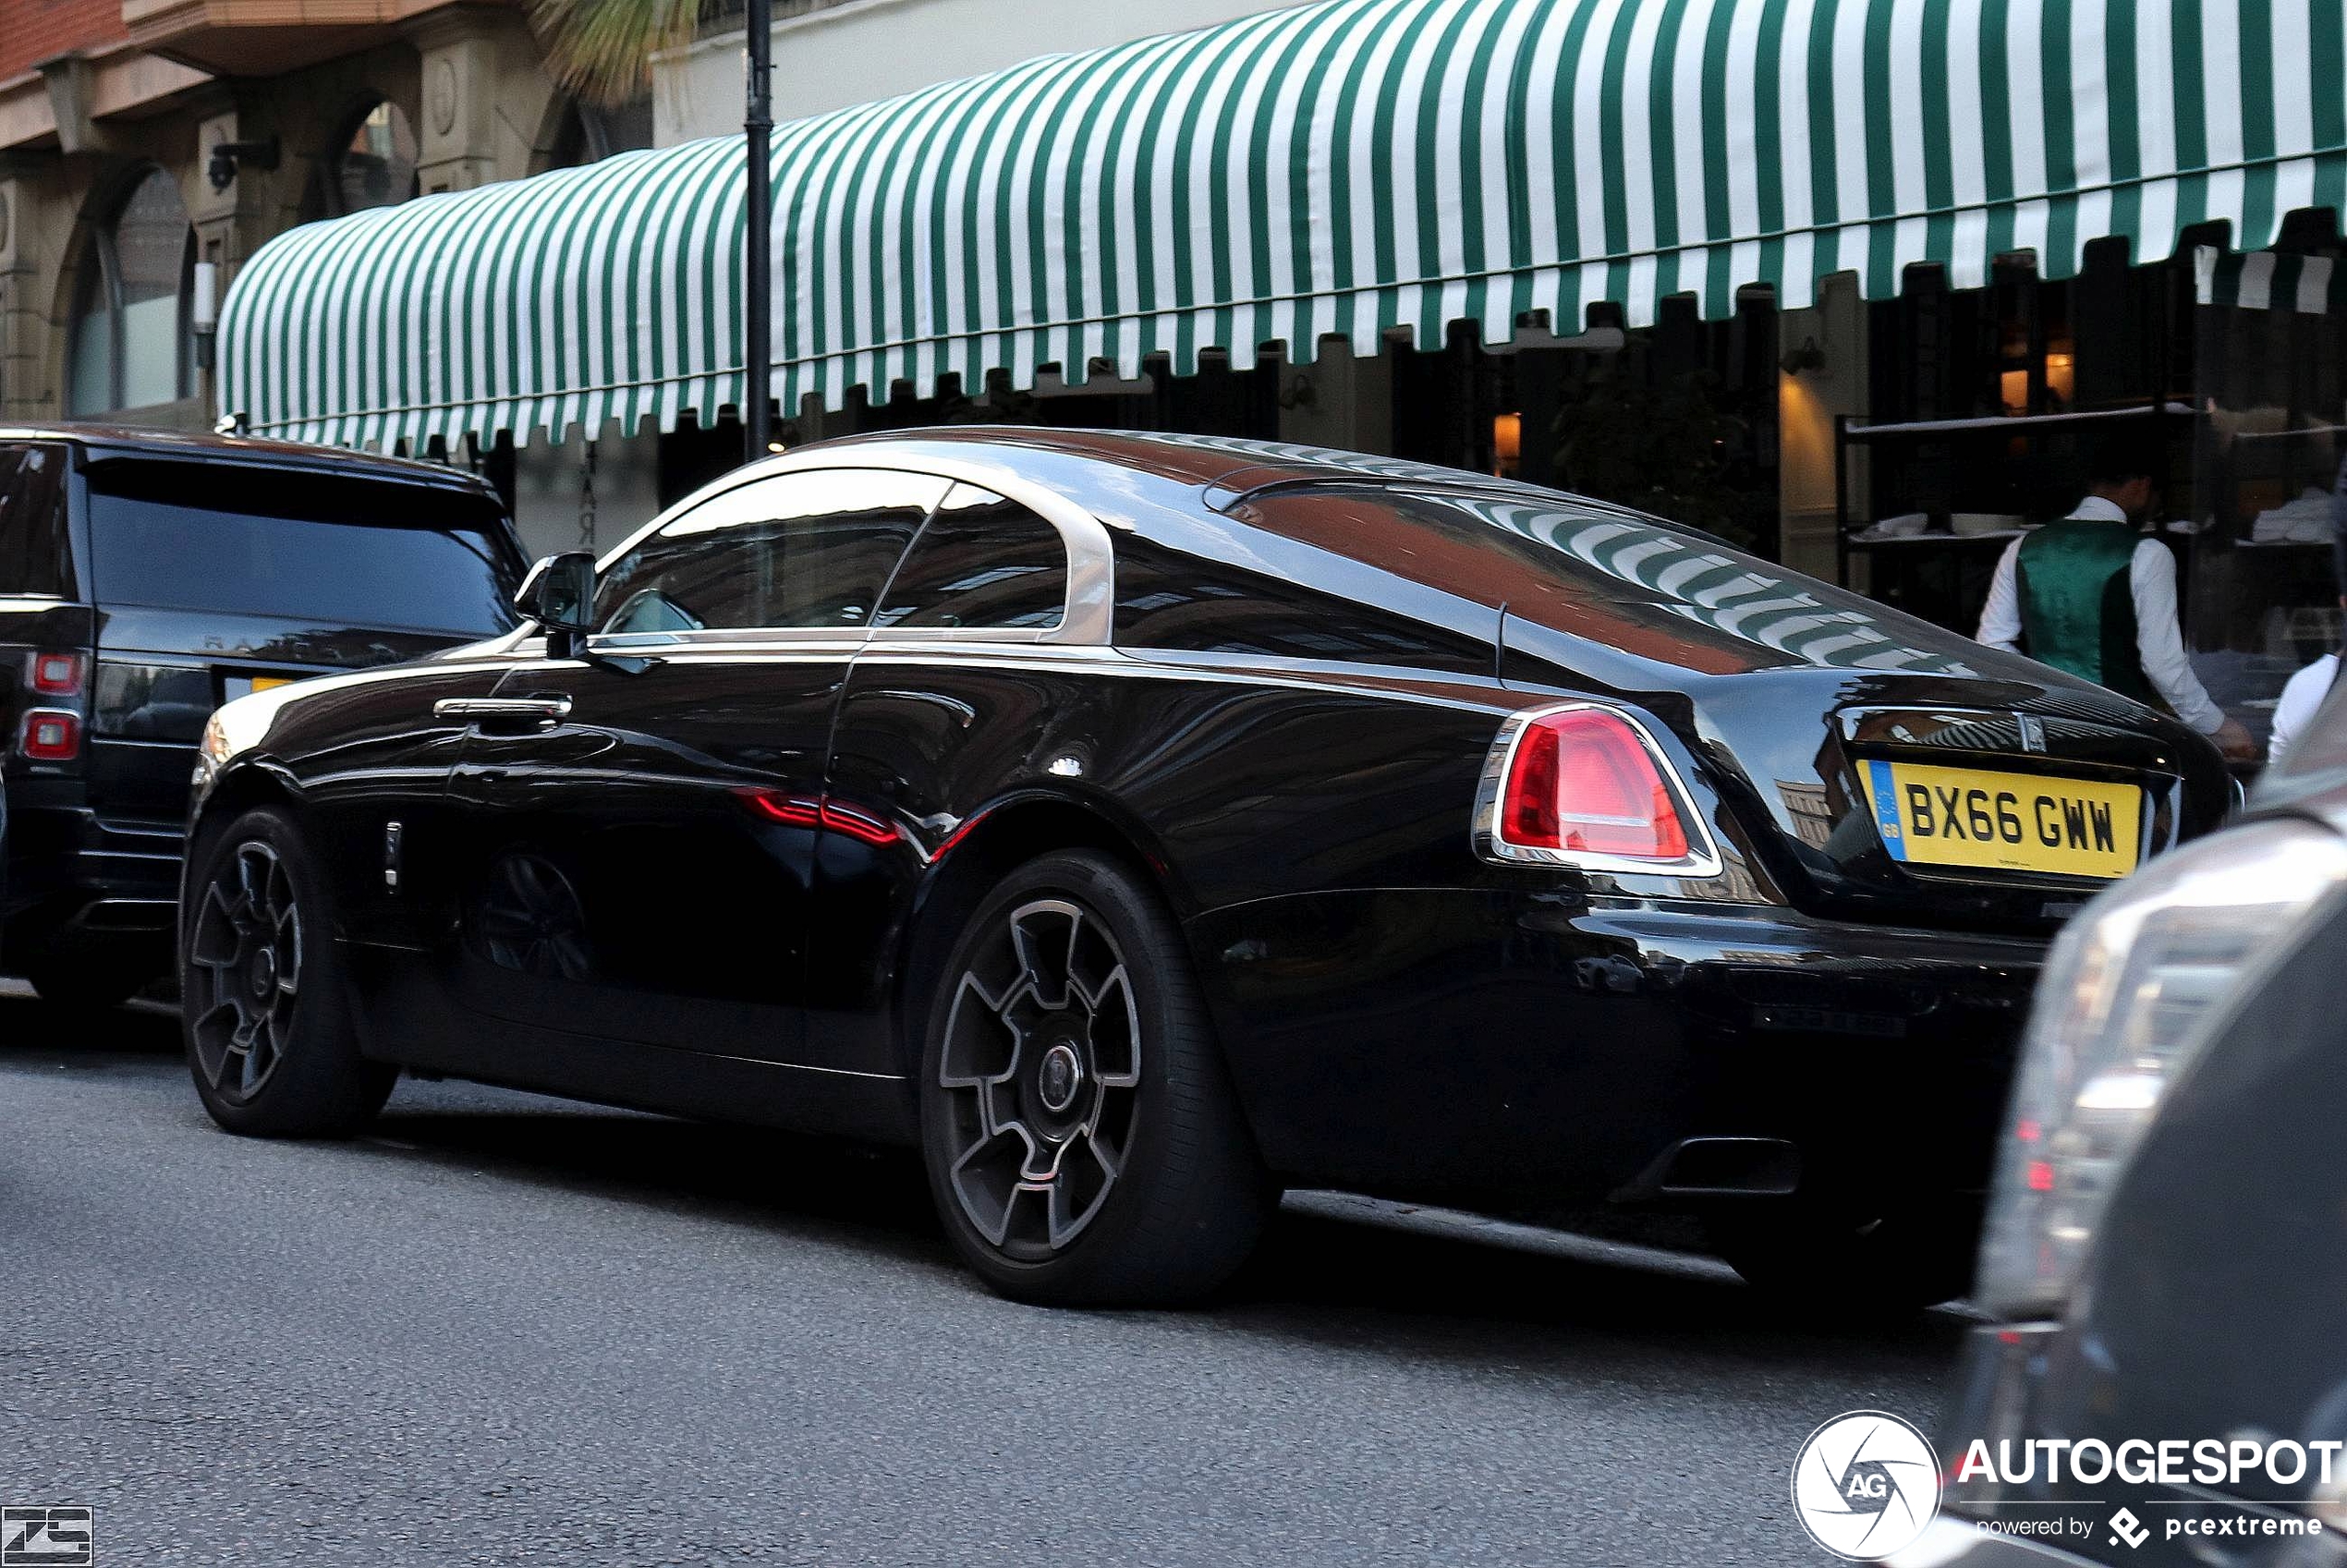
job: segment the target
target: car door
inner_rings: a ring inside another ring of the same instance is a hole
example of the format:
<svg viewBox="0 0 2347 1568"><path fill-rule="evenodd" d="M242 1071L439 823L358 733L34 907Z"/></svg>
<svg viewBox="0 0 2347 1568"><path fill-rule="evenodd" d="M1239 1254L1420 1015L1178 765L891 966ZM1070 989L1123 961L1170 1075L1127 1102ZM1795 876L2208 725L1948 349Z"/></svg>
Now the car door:
<svg viewBox="0 0 2347 1568"><path fill-rule="evenodd" d="M1097 522L1077 534L1085 547L1074 555L1061 526L1023 504L969 483L957 483L922 529L884 593L872 639L857 656L833 731L825 833L818 843L817 890L827 917L815 932L806 1008L810 1045L859 1071L899 1071L889 1003L901 934L921 878L969 813L1008 780L1030 774L1040 736L1085 733L1090 722L1084 683L1052 669L1069 644L1104 641L1109 560ZM1092 612L1091 623L1073 615L1077 601Z"/></svg>
<svg viewBox="0 0 2347 1568"><path fill-rule="evenodd" d="M596 1039L806 1064L802 1020L814 852L830 730L839 693L883 586L906 544L947 488L946 481L894 471L842 468L797 471L750 480L695 504L624 553L598 584L597 631L573 657L528 660L505 677L490 708L475 709L456 785L470 820L474 881L463 915L456 992L473 1010Z"/></svg>

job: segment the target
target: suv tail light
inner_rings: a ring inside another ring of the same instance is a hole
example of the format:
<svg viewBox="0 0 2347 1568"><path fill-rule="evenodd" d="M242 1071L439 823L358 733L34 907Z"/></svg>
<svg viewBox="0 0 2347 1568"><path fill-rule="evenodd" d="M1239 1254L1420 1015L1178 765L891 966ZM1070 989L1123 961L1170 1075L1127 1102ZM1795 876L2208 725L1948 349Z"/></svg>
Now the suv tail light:
<svg viewBox="0 0 2347 1568"><path fill-rule="evenodd" d="M82 688L83 657L77 652L38 651L31 655L31 686L33 690L43 695L78 696Z"/></svg>
<svg viewBox="0 0 2347 1568"><path fill-rule="evenodd" d="M1484 857L1506 862L1558 865L1595 870L1693 875L1717 875L1722 865L1706 823L1693 811L1684 787L1647 727L1627 712L1587 704L1570 704L1515 714L1503 726L1487 762L1475 824L1476 847Z"/></svg>
<svg viewBox="0 0 2347 1568"><path fill-rule="evenodd" d="M30 760L54 762L71 761L80 754L81 721L78 713L55 709L31 709L24 714L18 742L19 754Z"/></svg>

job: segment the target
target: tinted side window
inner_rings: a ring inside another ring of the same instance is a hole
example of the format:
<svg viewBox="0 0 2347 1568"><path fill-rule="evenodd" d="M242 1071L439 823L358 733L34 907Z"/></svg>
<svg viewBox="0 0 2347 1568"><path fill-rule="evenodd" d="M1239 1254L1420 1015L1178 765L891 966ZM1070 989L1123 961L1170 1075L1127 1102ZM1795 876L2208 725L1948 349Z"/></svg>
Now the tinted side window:
<svg viewBox="0 0 2347 1568"><path fill-rule="evenodd" d="M1061 625L1068 589L1068 562L1057 528L1021 504L976 487L957 483L922 531L890 586L878 622L879 626L1045 629Z"/></svg>
<svg viewBox="0 0 2347 1568"><path fill-rule="evenodd" d="M833 469L784 475L726 491L672 521L606 572L597 590L597 625L606 633L781 627L856 627L867 624L882 586L926 516L948 489L946 480L877 470Z"/></svg>
<svg viewBox="0 0 2347 1568"><path fill-rule="evenodd" d="M0 445L0 595L74 596L75 587L67 523L67 448L55 444Z"/></svg>
<svg viewBox="0 0 2347 1568"><path fill-rule="evenodd" d="M1143 541L1120 538L1117 548L1114 640L1123 646L1285 658L1342 661L1479 675L1490 674L1494 657L1489 645L1406 619Z"/></svg>

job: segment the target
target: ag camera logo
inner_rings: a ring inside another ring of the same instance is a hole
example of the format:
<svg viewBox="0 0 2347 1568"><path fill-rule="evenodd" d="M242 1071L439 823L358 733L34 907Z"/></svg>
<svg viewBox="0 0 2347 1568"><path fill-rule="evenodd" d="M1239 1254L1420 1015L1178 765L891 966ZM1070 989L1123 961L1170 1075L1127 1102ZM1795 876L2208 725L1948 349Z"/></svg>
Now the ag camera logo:
<svg viewBox="0 0 2347 1568"><path fill-rule="evenodd" d="M1937 1514L1941 1496L1940 1470L1933 1449L1915 1426L1897 1416L1879 1411L1856 1411L1838 1416L1816 1428L1803 1444L1793 1469L1792 1497L1796 1515L1812 1538L1825 1550L1851 1561L1877 1562L1915 1542Z"/></svg>

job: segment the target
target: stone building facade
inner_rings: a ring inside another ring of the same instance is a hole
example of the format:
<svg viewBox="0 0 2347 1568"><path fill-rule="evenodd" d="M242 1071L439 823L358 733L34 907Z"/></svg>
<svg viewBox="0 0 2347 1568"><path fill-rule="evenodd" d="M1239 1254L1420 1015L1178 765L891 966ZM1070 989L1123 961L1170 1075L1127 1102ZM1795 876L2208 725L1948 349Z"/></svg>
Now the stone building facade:
<svg viewBox="0 0 2347 1568"><path fill-rule="evenodd" d="M0 423L81 417L195 430L213 424L203 316L243 261L269 238L301 222L420 195L522 176L599 154L609 143L602 117L575 108L552 84L524 15L516 5L408 0L12 0L10 26L0 36Z"/></svg>

